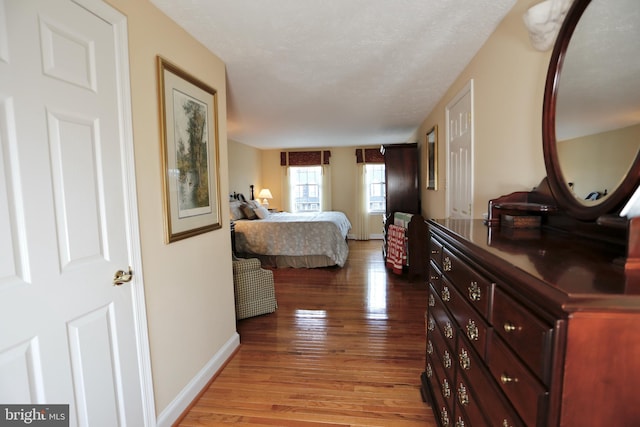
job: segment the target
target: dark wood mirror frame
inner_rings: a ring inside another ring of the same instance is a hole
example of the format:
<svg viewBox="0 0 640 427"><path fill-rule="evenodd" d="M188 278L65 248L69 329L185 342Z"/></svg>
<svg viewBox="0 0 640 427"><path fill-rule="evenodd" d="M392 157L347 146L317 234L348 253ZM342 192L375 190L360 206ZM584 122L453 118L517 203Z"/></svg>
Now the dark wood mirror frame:
<svg viewBox="0 0 640 427"><path fill-rule="evenodd" d="M559 83L566 52L575 29L585 10L592 0L576 0L568 12L557 38L551 58L546 81L543 108L543 147L544 159L546 167L548 184L558 207L569 215L580 220L593 221L604 215L616 213L620 210L640 182L640 153L639 153L627 175L623 179L620 185L605 198L601 203L590 206L584 205L577 200L566 183L561 170L557 152L556 129L556 103ZM631 44L636 42L630 40Z"/></svg>

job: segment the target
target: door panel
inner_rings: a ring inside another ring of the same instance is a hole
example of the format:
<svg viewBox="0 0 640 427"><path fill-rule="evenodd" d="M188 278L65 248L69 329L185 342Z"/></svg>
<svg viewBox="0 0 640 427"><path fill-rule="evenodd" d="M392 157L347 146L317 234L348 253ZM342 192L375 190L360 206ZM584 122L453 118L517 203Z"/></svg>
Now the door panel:
<svg viewBox="0 0 640 427"><path fill-rule="evenodd" d="M11 285L23 284L30 280L27 267L26 240L26 231L23 219L24 218L22 201L19 196L21 192L21 186L17 158L18 147L15 132L15 124L13 104L12 99L0 96L0 181L5 184L0 186L0 233L3 237L0 242L0 292Z"/></svg>
<svg viewBox="0 0 640 427"><path fill-rule="evenodd" d="M0 401L4 404L17 404L27 402L39 402L44 401L44 390L42 374L42 368L39 356L40 355L39 346L37 338L33 338L0 352L0 378L7 383L11 385L11 389L0 388Z"/></svg>
<svg viewBox="0 0 640 427"><path fill-rule="evenodd" d="M472 91L473 87L472 82L447 106L448 128L448 156L449 168L448 172L450 185L447 187L449 206L448 216L452 218L471 218L473 213L472 203L473 199L473 160Z"/></svg>
<svg viewBox="0 0 640 427"><path fill-rule="evenodd" d="M68 323L68 330L76 403L80 425L90 425L91 419L100 419L107 425L125 425L124 415L122 411L122 385L119 376L113 377L112 372L119 372L116 329L114 306L111 304L88 313Z"/></svg>

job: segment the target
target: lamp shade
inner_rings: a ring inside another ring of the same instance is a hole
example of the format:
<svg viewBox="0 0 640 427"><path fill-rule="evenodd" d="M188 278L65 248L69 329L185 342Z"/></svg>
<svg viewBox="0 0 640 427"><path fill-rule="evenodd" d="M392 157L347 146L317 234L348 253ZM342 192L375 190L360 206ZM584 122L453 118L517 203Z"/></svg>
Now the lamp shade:
<svg viewBox="0 0 640 427"><path fill-rule="evenodd" d="M263 199L272 199L273 197L269 189L265 188L264 188L259 192L258 197L258 198Z"/></svg>

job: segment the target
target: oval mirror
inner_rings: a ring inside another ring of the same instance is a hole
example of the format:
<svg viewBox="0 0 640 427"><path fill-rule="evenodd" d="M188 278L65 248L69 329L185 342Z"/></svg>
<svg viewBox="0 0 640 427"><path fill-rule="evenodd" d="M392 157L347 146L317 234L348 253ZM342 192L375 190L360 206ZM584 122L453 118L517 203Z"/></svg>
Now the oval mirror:
<svg viewBox="0 0 640 427"><path fill-rule="evenodd" d="M628 198L640 180L640 0L575 0L558 35L552 55L546 81L543 111L543 149L549 184L557 204L575 218L586 220L594 220L601 215L615 212Z"/></svg>

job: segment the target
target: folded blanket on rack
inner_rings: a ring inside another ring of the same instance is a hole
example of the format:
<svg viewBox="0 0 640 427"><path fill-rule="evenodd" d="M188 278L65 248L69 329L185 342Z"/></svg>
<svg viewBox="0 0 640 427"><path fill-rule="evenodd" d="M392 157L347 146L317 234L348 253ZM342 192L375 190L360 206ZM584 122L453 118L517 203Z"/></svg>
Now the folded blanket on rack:
<svg viewBox="0 0 640 427"><path fill-rule="evenodd" d="M387 254L387 258L386 262L387 266L392 269L395 274L402 274L403 271L403 267L406 263L405 227L390 224L388 229Z"/></svg>

